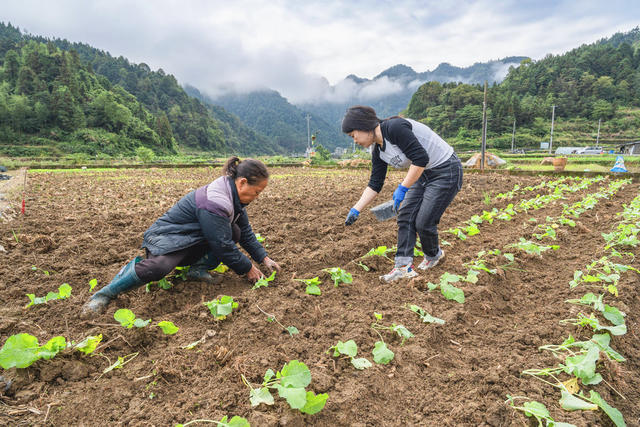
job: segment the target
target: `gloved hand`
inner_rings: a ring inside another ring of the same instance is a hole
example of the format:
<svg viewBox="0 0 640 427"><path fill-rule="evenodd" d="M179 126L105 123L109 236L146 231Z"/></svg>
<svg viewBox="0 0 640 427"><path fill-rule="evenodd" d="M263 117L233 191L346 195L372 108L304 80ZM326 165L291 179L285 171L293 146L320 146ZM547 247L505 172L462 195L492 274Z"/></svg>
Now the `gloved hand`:
<svg viewBox="0 0 640 427"><path fill-rule="evenodd" d="M345 225L348 226L353 224L358 218L360 212L354 208L351 208L347 217L345 221Z"/></svg>
<svg viewBox="0 0 640 427"><path fill-rule="evenodd" d="M393 211L397 213L400 206L408 190L409 189L401 184L399 184L398 188L395 190L392 197L394 202Z"/></svg>

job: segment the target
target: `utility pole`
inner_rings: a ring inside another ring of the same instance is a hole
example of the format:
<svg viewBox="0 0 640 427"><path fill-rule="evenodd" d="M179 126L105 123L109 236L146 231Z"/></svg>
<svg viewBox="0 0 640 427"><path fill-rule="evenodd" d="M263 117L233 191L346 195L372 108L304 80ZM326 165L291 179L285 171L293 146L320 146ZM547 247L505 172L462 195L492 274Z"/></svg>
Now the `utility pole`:
<svg viewBox="0 0 640 427"><path fill-rule="evenodd" d="M550 155L552 152L553 131L554 125L555 107L555 105L553 105L552 108L552 118L550 135L549 152Z"/></svg>
<svg viewBox="0 0 640 427"><path fill-rule="evenodd" d="M600 131L601 119L599 119L598 126L597 136L596 143L596 147L599 146L599 135Z"/></svg>
<svg viewBox="0 0 640 427"><path fill-rule="evenodd" d="M485 79L484 90L483 113L483 127L482 132L481 155L481 170L484 170L485 166L485 161L486 139L486 126L487 128L486 119L487 97L487 82Z"/></svg>
<svg viewBox="0 0 640 427"><path fill-rule="evenodd" d="M514 119L513 126L512 140L511 145L511 151L513 154L514 150L515 132L516 126L516 119Z"/></svg>
<svg viewBox="0 0 640 427"><path fill-rule="evenodd" d="M310 154L310 148L311 144L310 135L310 124L309 126L310 120L310 116L307 112L306 118L307 122L307 132L308 136L307 143L307 149L306 156L308 157Z"/></svg>

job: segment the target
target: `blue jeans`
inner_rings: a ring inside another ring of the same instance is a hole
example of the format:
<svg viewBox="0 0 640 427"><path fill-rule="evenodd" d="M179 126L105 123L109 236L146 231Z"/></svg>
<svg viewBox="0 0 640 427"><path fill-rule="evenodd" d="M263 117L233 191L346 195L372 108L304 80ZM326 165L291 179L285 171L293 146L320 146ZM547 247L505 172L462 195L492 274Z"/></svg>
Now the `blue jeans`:
<svg viewBox="0 0 640 427"><path fill-rule="evenodd" d="M417 233L420 239L426 260L434 260L441 256L437 227L444 212L461 188L463 176L461 160L454 153L447 161L435 168L425 170L416 183L410 187L399 210L397 219L398 229L398 247L395 259L395 267L412 264Z"/></svg>

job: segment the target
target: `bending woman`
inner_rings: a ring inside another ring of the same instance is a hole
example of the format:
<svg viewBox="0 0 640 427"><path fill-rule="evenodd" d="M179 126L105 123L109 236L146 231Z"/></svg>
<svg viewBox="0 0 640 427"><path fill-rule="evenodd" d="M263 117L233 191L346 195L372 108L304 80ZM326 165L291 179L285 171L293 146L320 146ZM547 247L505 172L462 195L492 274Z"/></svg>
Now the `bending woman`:
<svg viewBox="0 0 640 427"><path fill-rule="evenodd" d="M257 240L250 226L245 206L257 198L267 185L269 176L266 166L260 161L249 159L242 161L237 157L230 157L223 168L223 175L209 184L187 194L154 223L144 234L142 247L146 249L146 258L137 257L124 266L111 282L94 295L83 307L82 314L86 317L103 313L110 301L120 293L134 289L144 284L162 279L177 266L191 266L187 274L192 279L213 283L220 282L207 272L222 262L239 275L245 275L249 281L253 282L265 276L235 244L240 244L256 262L261 263L271 272L274 268L280 272L280 266L268 257L264 248Z"/></svg>
<svg viewBox="0 0 640 427"><path fill-rule="evenodd" d="M417 121L396 117L382 120L377 117L374 109L366 106L353 106L347 110L342 123L342 131L352 137L357 144L365 148L370 148L372 156L372 168L369 183L358 202L351 208L344 224L349 225L354 223L362 210L375 198L382 188L389 164L395 168L408 168L408 172L393 194L394 209L397 213L398 237L394 268L387 274L379 277L382 281L390 282L403 278L411 278L417 275L413 268L413 259L416 234L420 237L424 258L417 268L424 270L435 267L444 257L444 251L440 248L437 226L444 212L461 188L463 175L462 166L452 147L427 126Z"/></svg>

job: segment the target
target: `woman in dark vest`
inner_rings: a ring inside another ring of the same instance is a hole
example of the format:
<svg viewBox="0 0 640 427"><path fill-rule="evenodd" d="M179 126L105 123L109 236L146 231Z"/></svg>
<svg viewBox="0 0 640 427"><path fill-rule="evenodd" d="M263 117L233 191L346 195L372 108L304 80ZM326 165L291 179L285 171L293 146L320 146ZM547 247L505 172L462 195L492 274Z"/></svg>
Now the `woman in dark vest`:
<svg viewBox="0 0 640 427"><path fill-rule="evenodd" d="M261 263L271 272L274 268L280 272L280 266L267 256L265 249L257 240L250 226L245 206L258 197L267 185L269 176L266 166L258 160L248 159L242 161L237 157L230 157L223 168L223 175L209 184L189 193L180 200L161 217L145 232L142 246L146 251L146 258L137 257L124 266L110 283L91 297L83 307L82 314L86 317L103 313L110 301L120 293L134 289L144 284L162 279L177 266L191 266L187 274L189 278L216 284L221 279L210 275L208 271L216 267L221 262L240 275L244 275L252 283L265 276L235 244L239 243L255 261Z"/></svg>
<svg viewBox="0 0 640 427"><path fill-rule="evenodd" d="M349 225L354 223L363 209L372 202L382 188L389 164L395 168L408 168L408 172L393 194L393 208L397 212L398 236L395 266L390 273L379 277L382 281L391 282L399 279L415 277L417 273L413 269L413 259L416 234L420 237L424 258L417 268L424 270L435 267L444 257L444 251L440 248L437 227L441 217L461 187L463 174L461 163L451 146L424 124L413 120L396 117L383 120L378 118L373 108L365 106L353 106L347 110L342 123L342 131L352 137L357 144L372 151L372 168L369 183L358 202L351 208L344 224Z"/></svg>

